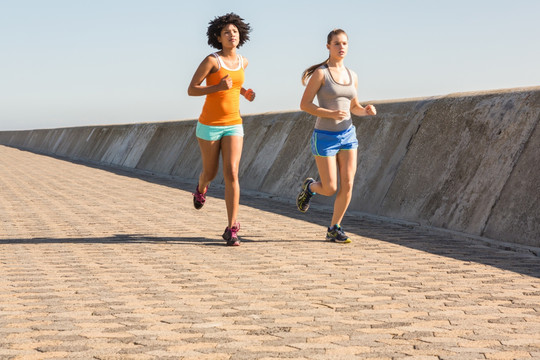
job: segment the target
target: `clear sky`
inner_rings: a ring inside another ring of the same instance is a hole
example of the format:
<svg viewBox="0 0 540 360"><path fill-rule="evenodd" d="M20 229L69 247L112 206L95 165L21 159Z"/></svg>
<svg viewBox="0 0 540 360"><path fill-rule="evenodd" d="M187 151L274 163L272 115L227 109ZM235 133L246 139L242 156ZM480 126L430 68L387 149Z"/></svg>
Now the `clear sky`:
<svg viewBox="0 0 540 360"><path fill-rule="evenodd" d="M332 1L306 0L239 1L125 0L0 0L0 130L24 129L197 119L205 98L187 96L187 87L197 66L213 50L207 45L206 34L207 23L216 16L231 12L239 13L252 27L251 40L238 50L249 60L244 87L255 89L258 98L252 103L241 101L241 113L248 114L298 109L303 90L300 80L301 73L305 68L327 58L326 35L333 28L343 28L349 34L349 52L345 64L359 74L359 98L361 102L442 95L453 93L540 85L540 0L354 0Z"/></svg>

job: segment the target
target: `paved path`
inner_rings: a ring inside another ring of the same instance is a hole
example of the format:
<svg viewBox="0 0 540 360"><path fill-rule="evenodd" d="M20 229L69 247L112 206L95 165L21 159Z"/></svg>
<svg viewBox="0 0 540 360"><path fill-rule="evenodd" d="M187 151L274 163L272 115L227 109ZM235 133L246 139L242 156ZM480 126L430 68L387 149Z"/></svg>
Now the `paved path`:
<svg viewBox="0 0 540 360"><path fill-rule="evenodd" d="M156 179L74 163L0 146L0 359L399 359L411 356L416 359L540 359L540 259L532 255L500 249L415 228L350 216L343 223L354 239L351 245L339 245L322 241L329 212L315 209L301 215L292 205L258 196L242 196L241 217L243 245L237 248L225 247L220 237L226 223L222 191L216 186L211 188L209 200L201 212L192 209L192 184Z"/></svg>

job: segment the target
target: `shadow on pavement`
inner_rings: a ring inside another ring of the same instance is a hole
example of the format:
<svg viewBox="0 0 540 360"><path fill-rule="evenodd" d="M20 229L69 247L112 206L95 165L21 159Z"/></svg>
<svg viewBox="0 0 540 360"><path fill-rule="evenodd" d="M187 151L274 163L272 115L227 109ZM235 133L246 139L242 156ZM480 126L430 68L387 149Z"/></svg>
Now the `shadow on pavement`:
<svg viewBox="0 0 540 360"><path fill-rule="evenodd" d="M29 244L47 244L56 243L75 244L79 243L90 244L131 244L154 243L190 244L204 245L209 246L225 246L224 241L219 241L216 239L210 239L198 237L156 237L132 234L122 234L109 237L102 237L90 238L86 237L76 238L39 238L17 239L0 239L0 245Z"/></svg>
<svg viewBox="0 0 540 360"><path fill-rule="evenodd" d="M17 239L0 239L0 245L43 244L102 244L141 244L156 243L179 244L185 244L207 246L220 246L227 247L224 240L213 238L211 239L199 237L157 237L133 234L120 234L110 237L101 237L91 238L87 237L73 238L39 238ZM246 243L259 242L256 240L240 237L242 243Z"/></svg>
<svg viewBox="0 0 540 360"><path fill-rule="evenodd" d="M473 262L483 264L533 277L540 278L540 256L531 252L528 253L517 246L513 248L503 243L482 241L439 232L419 226L415 226L376 219L365 215L347 214L342 224L348 233L387 242L425 252L466 262ZM331 209L316 208L312 207L308 214L300 213L292 201L262 194L250 193L243 190L241 200L241 205L246 206L319 225L324 227L331 216ZM34 243L61 242L72 243L78 242L85 243L135 243L162 242L182 244L196 244L212 246L225 246L224 242L215 239L171 237L167 238L132 235L120 235L110 238L82 239L40 239L0 240L0 244L21 244ZM118 175L136 178L153 183L178 189L183 191L192 192L195 183L188 180L165 176L136 170L111 167L45 154L65 161L106 171L112 172ZM223 188L219 185L213 185L210 196L223 199ZM264 239L253 239L242 238L243 243L267 241ZM305 241L318 241L305 239Z"/></svg>
<svg viewBox="0 0 540 360"><path fill-rule="evenodd" d="M362 228L362 224L358 224L356 233L364 236L440 256L456 259L465 262L473 262L533 277L540 278L540 257L524 251L507 248L501 243L488 243L477 240L436 233L420 229L405 230L389 226L384 229L382 223L379 228Z"/></svg>

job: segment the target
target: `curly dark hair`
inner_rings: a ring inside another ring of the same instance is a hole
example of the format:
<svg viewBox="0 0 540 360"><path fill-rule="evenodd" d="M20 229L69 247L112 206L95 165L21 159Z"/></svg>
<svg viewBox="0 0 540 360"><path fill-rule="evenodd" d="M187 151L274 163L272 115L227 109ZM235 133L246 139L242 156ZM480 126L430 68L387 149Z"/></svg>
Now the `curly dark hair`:
<svg viewBox="0 0 540 360"><path fill-rule="evenodd" d="M251 30L249 23L245 23L243 18L234 13L229 13L222 16L216 17L211 21L209 22L209 26L207 30L208 44L213 47L217 49L222 49L222 45L217 39L221 34L222 29L228 24L232 24L236 26L239 32L240 36L238 47L239 48L247 41L249 40L249 34Z"/></svg>

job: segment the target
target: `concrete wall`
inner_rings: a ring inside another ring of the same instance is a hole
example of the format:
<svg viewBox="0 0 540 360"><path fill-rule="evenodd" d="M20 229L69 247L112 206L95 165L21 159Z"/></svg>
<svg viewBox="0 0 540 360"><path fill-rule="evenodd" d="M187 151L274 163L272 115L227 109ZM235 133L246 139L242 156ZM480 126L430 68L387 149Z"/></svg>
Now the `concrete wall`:
<svg viewBox="0 0 540 360"><path fill-rule="evenodd" d="M540 87L469 93L428 98L377 102L378 116L354 119L360 144L354 194L350 209L376 215L400 219L502 241L540 247ZM196 180L201 166L198 145L194 134L196 120L109 126L96 126L43 130L0 132L0 144L106 165L135 169ZM306 176L317 176L316 166L309 149L309 138L314 122L313 116L297 111L244 116L246 133L240 175L242 188L292 198L296 196L300 184ZM317 196L314 201L330 205L334 199ZM220 173L215 182L223 181Z"/></svg>

